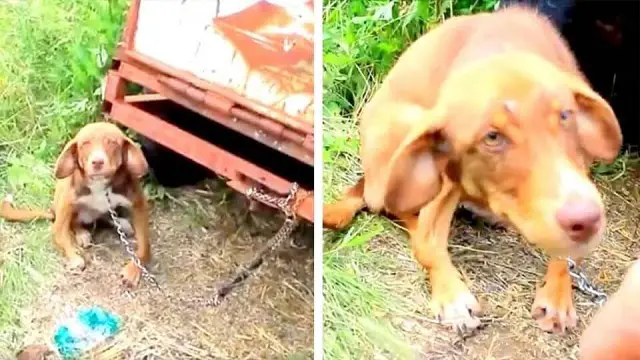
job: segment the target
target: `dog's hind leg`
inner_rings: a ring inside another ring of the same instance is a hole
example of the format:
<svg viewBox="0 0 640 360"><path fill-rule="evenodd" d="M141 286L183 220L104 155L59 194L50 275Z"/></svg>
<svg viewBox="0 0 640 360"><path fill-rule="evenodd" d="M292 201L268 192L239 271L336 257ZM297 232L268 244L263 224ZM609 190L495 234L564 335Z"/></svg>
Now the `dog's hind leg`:
<svg viewBox="0 0 640 360"><path fill-rule="evenodd" d="M328 228L337 229L341 229L348 225L353 219L357 212L365 207L364 194L364 187L365 181L363 176L357 183L346 191L342 197L337 202L329 204L325 204L323 208L323 225Z"/></svg>

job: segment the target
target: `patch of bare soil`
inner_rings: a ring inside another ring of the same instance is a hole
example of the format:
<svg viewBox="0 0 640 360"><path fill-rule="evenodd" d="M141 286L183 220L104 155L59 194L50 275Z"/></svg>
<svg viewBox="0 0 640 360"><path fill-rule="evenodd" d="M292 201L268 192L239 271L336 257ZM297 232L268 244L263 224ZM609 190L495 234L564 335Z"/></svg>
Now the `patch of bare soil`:
<svg viewBox="0 0 640 360"><path fill-rule="evenodd" d="M513 359L521 360L578 359L579 337L597 309L590 297L578 291L574 291L574 303L579 318L578 327L562 335L549 334L538 329L530 314L536 288L545 273L547 256L526 244L524 240L513 231L491 228L475 221L457 220L450 238L450 251L455 264L469 281L472 291L483 305L486 326L464 341L453 332L438 325L429 315L427 287L423 277L418 275L421 271L411 257L407 256L405 246L391 247L389 239L378 239L371 244L372 250L389 252L389 256L401 259L405 270L386 277L385 281L399 284L398 289L404 298L415 299L419 314L390 320L421 354L420 359L480 359L484 360ZM640 253L640 169L629 170L624 178L610 182L598 181L598 185L604 197L607 207L607 233L603 242L585 261L582 269L589 279L600 289L610 294L616 291L628 267ZM405 273L407 278L399 280L398 273Z"/></svg>
<svg viewBox="0 0 640 360"><path fill-rule="evenodd" d="M228 295L218 307L208 307L190 302L191 299L211 295L219 281L227 279L234 274L238 265L251 259L280 227L283 219L271 209L260 209L248 218L243 217L247 207L243 198L235 194L185 189L172 196L172 200L155 204L151 218L152 261L149 267L163 289L159 292L143 280L130 299L120 288L119 273L127 258L113 230L107 229L95 233L95 245L87 251L91 259L88 268L81 274L62 273L55 275L55 281L23 314L26 323L30 323L26 344L50 343L57 319L65 316L66 312L85 306L100 305L123 318L124 328L114 339L97 349L92 355L98 359L294 359L311 358L313 351L313 248L312 231L302 231L295 234L296 243L304 245L302 250L286 244L267 259L254 275Z"/></svg>

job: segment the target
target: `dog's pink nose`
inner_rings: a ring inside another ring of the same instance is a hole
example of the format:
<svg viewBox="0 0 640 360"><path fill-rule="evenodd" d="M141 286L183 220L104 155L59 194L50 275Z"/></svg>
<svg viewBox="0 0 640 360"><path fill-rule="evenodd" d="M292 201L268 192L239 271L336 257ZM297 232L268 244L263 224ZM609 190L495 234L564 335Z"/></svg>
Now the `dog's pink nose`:
<svg viewBox="0 0 640 360"><path fill-rule="evenodd" d="M91 163L94 170L101 170L104 164L104 160L100 158L96 158L92 159Z"/></svg>
<svg viewBox="0 0 640 360"><path fill-rule="evenodd" d="M567 233L573 241L580 242L588 241L593 235L599 231L602 221L602 210L598 203L592 200L580 199L567 201L556 213L556 218L560 225Z"/></svg>

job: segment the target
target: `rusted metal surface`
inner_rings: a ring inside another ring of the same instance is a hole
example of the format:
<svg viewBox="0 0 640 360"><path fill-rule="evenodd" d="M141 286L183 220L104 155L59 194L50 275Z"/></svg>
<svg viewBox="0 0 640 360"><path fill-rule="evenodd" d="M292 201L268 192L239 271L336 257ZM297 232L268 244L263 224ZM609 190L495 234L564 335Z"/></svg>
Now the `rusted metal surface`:
<svg viewBox="0 0 640 360"><path fill-rule="evenodd" d="M188 0L138 0L139 14L135 28L134 43L125 46L131 56L153 66L166 73L189 82L198 87L223 94L252 110L291 127L312 132L313 124L313 1L235 0L208 1Z"/></svg>
<svg viewBox="0 0 640 360"><path fill-rule="evenodd" d="M130 103L144 102L155 101L161 101L168 100L168 98L167 97L160 94L155 93L153 94L144 94L132 95L128 95L124 97L125 102Z"/></svg>
<svg viewBox="0 0 640 360"><path fill-rule="evenodd" d="M223 96L239 106L244 107L262 115L267 118L274 119L291 128L309 134L313 134L313 125L303 122L297 120L288 116L277 109L274 109L241 96L231 90L214 83L207 82L186 71L177 70L160 62L131 50L126 50L126 48L120 48L117 53L118 58L124 61L137 64L141 66L147 66L151 67L160 73L179 79L195 87Z"/></svg>
<svg viewBox="0 0 640 360"><path fill-rule="evenodd" d="M286 99L289 94L306 94L309 101L308 105L298 114L303 121L313 123L313 22L305 22L298 19L283 7L278 6L266 1L260 1L242 11L226 16L218 17L213 20L213 25L233 47L244 60L250 77L252 73L260 73L264 77L271 80L267 86L275 86L281 89L279 96L285 96L284 100L277 100L268 104L272 107L284 108ZM245 96L252 97L245 84L242 84ZM312 2L307 2L309 7L313 6Z"/></svg>
<svg viewBox="0 0 640 360"><path fill-rule="evenodd" d="M226 103L218 97L219 108L211 107L202 96L193 96L195 91L191 91L191 96L186 93L190 85L177 79L169 86L167 81L162 81L162 76L151 73L149 68L141 67L122 61L120 67L117 71L119 75L129 80L166 97L204 116L228 127L307 164L313 167L313 148L309 149L303 145L305 138L296 136L295 142L281 135L284 129L281 124L269 121L263 117L266 123L274 127L264 125L260 126L254 122L248 121L242 115L242 108L230 107L231 103ZM228 107L228 111L222 112Z"/></svg>
<svg viewBox="0 0 640 360"><path fill-rule="evenodd" d="M132 0L122 43L117 50L112 70L108 73L105 91L105 110L110 118L206 167L226 179L229 186L243 193L252 186L260 185L280 195L286 195L291 186L291 182L182 129L149 112L137 104L169 100L313 167L313 119L304 114L293 114L275 102L269 103L231 87L205 79L189 71L172 66L137 51L135 45L140 14L146 8L140 6L142 0ZM265 1L256 1L254 5L230 16L219 16L214 19L213 27L227 38L248 68L261 73L263 77L276 77L283 89L289 86L290 94L302 90L313 92L312 80L305 82L304 78L313 79L313 73L299 63L313 57L313 41L307 36L313 33L313 26L292 20L290 13ZM306 196L298 210L300 217L313 222L313 190L303 189ZM153 94L127 95L126 82L137 83ZM297 43L295 47L283 50L277 47L294 39ZM287 71L297 67L302 69L296 74Z"/></svg>
<svg viewBox="0 0 640 360"><path fill-rule="evenodd" d="M124 100L124 82L115 71L109 74L108 83L104 98L109 105L109 114L112 119L136 131L210 169L220 176L227 179L227 184L234 189L244 193L250 187L260 184L281 195L286 195L291 187L291 182L269 172L169 123L156 116L138 108ZM301 204L297 214L311 222L313 221L313 192L305 189L307 195Z"/></svg>

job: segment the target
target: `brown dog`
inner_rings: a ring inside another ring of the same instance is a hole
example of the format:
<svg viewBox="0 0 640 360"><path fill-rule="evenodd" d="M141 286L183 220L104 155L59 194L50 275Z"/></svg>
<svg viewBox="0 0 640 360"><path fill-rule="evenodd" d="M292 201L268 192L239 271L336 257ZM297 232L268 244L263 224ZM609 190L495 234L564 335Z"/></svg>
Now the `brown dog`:
<svg viewBox="0 0 640 360"><path fill-rule="evenodd" d="M53 232L55 243L69 261L69 266L74 269L84 269L86 264L80 248L87 248L91 242L91 234L86 227L102 219L109 219L109 209L126 211L131 213L131 222L125 217L120 217L119 221L126 232L135 234L137 246L136 254L143 263L147 263L151 256L148 235L148 206L138 180L148 172L148 165L141 150L114 124L104 122L90 123L82 128L72 140L66 144L55 165L55 175L58 180L56 184L53 207L53 214L41 211L14 209L6 199L0 208L0 217L15 221L27 221L38 218L53 219ZM141 276L140 270L131 262L123 270L122 275L124 283L129 286L136 286Z"/></svg>
<svg viewBox="0 0 640 360"><path fill-rule="evenodd" d="M610 161L617 156L622 139L617 119L608 103L592 90L578 69L574 57L561 37L549 22L530 9L516 7L492 13L452 18L419 39L405 51L363 111L360 118L361 154L364 177L337 202L324 207L324 225L331 228L343 228L364 206L375 212L385 212L401 220L409 232L414 255L430 275L433 309L440 319L459 328L479 326L479 305L449 258L447 243L452 217L457 206L462 204L515 227L532 243L544 249L553 257L533 305L532 314L545 331L561 332L577 323L572 300L571 281L564 256L580 261L600 240L605 228L605 216L600 195L589 177L589 166L596 159Z"/></svg>

